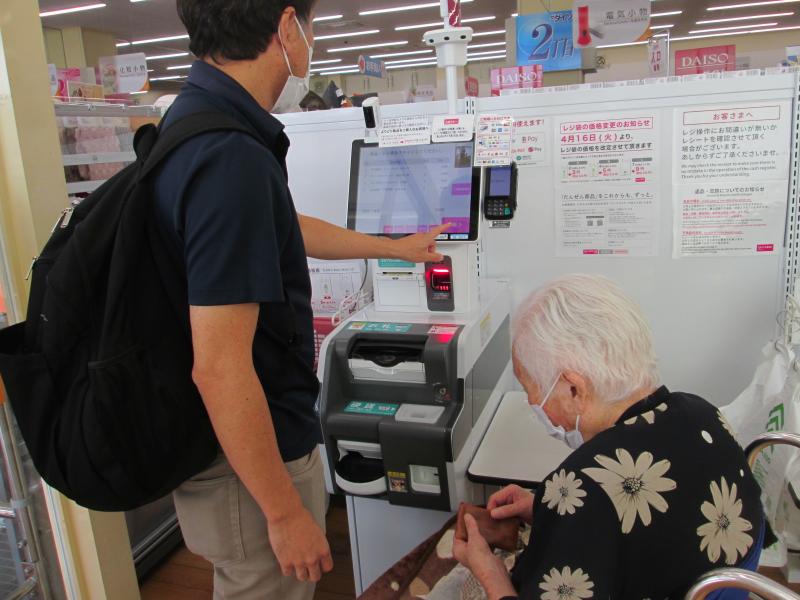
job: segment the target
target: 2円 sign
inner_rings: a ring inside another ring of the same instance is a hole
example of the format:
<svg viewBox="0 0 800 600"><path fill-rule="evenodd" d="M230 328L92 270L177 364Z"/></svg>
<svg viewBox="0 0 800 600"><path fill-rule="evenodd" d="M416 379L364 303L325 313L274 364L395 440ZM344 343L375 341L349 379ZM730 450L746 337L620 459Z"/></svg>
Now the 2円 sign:
<svg viewBox="0 0 800 600"><path fill-rule="evenodd" d="M732 71L736 70L736 45L727 45L677 51L675 55L675 74L680 75L703 74L701 73Z"/></svg>
<svg viewBox="0 0 800 600"><path fill-rule="evenodd" d="M573 39L573 14L571 10L520 16L516 18L517 44L517 66L541 65L543 72L574 70L580 69L582 62L581 51L574 46Z"/></svg>

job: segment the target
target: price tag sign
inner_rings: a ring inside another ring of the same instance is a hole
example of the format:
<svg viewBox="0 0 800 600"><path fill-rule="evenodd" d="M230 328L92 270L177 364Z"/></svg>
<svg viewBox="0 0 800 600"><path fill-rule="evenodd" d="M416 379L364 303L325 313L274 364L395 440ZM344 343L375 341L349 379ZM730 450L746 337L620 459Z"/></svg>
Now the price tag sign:
<svg viewBox="0 0 800 600"><path fill-rule="evenodd" d="M517 66L541 65L544 72L575 70L580 69L582 62L581 51L575 48L573 40L573 12L569 10L520 16L516 18L517 41Z"/></svg>

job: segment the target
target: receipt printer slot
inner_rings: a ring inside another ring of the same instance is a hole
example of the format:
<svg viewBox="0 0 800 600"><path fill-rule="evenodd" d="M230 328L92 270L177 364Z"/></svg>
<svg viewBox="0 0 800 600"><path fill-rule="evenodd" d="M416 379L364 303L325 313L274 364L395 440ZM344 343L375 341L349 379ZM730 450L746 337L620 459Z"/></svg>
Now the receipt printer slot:
<svg viewBox="0 0 800 600"><path fill-rule="evenodd" d="M412 342L403 344L395 343L382 343L370 340L359 340L354 345L348 360L348 365L354 380L385 382L425 384L426 380L426 372L423 360L424 342L416 343Z"/></svg>

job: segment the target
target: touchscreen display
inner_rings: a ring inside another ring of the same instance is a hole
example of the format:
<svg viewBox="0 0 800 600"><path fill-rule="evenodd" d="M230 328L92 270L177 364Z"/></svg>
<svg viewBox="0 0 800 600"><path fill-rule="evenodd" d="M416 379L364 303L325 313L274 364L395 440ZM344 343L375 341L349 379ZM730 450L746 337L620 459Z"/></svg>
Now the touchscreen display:
<svg viewBox="0 0 800 600"><path fill-rule="evenodd" d="M506 167L494 167L490 169L490 184L489 197L507 197L511 195L512 177L512 166Z"/></svg>
<svg viewBox="0 0 800 600"><path fill-rule="evenodd" d="M398 148L383 148L368 146L361 148L358 168L357 201L351 208L351 219L355 230L362 233L391 235L427 232L430 228L446 223L453 224L447 232L451 240L467 239L470 233L473 189L473 142L413 146Z"/></svg>

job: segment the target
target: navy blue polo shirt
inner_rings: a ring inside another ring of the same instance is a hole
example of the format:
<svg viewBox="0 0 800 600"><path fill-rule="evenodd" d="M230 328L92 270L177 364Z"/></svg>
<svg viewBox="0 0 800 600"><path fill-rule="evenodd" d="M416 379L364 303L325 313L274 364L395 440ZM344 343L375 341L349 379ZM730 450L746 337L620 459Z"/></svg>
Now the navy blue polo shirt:
<svg viewBox="0 0 800 600"><path fill-rule="evenodd" d="M298 218L288 187L286 160L289 142L281 123L267 112L237 82L213 66L197 60L192 67L188 81L165 118L164 128L187 115L204 112L224 112L252 129L260 139L238 132L212 132L192 139L173 153L155 175L156 219L177 258L185 264L190 306L213 306L258 303L261 309L253 346L254 364L268 401L283 461L295 460L309 453L322 438L315 410L319 384L313 371L313 318L310 304L311 290L306 255Z"/></svg>

